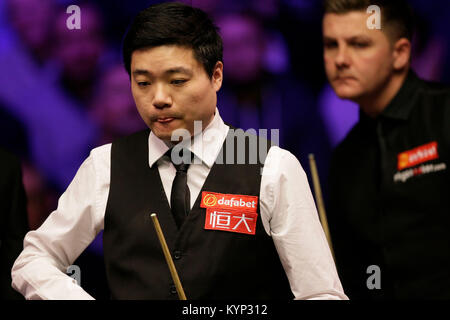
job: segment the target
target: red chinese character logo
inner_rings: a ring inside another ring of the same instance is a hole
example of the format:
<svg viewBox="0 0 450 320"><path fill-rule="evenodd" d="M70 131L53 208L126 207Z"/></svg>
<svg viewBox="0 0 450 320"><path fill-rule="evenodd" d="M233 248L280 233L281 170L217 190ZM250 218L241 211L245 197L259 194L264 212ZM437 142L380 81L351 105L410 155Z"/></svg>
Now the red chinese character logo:
<svg viewBox="0 0 450 320"><path fill-rule="evenodd" d="M255 234L256 228L256 223L258 214L251 212L245 212L238 210L217 211L212 209L208 208L206 214L205 225L205 229L212 230L218 230L241 233L250 234Z"/></svg>

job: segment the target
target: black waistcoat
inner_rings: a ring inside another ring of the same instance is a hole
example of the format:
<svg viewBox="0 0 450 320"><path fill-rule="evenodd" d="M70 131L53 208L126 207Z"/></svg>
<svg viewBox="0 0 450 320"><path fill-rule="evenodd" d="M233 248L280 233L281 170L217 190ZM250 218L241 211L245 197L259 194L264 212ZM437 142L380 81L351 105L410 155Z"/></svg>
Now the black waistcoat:
<svg viewBox="0 0 450 320"><path fill-rule="evenodd" d="M200 207L202 190L220 193L259 196L262 164L259 164L238 164L214 164L192 209L179 231L176 227L156 164L150 169L148 162L148 141L149 131L146 130L113 142L111 153L111 180L109 196L106 210L103 240L106 271L113 299L178 299L173 283L150 217L153 212L157 214L185 292L188 299L216 299L239 298L262 299L291 299L292 295L289 285L272 240L264 230L260 215L259 200L257 209L258 215L255 235L204 229L206 209ZM226 160L226 143L223 144L222 151Z"/></svg>

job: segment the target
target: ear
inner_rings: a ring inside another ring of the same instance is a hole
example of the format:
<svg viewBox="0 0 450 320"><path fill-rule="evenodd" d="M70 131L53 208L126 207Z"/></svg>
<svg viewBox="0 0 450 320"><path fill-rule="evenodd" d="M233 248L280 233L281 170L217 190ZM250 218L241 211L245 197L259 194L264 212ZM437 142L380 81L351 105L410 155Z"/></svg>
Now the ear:
<svg viewBox="0 0 450 320"><path fill-rule="evenodd" d="M394 43L393 54L394 61L393 62L393 66L395 70L401 70L407 67L410 61L411 53L411 43L408 39L404 38L401 38Z"/></svg>
<svg viewBox="0 0 450 320"><path fill-rule="evenodd" d="M220 61L218 61L215 66L213 71L212 78L212 84L216 92L220 89L222 84L223 78L223 63Z"/></svg>

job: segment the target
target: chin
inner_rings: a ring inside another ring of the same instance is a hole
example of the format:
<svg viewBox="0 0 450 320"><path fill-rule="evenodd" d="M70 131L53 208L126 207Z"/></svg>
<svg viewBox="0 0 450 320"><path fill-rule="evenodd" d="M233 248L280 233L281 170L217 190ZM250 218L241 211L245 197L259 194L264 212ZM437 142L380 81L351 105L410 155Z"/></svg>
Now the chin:
<svg viewBox="0 0 450 320"><path fill-rule="evenodd" d="M334 90L337 96L341 99L350 100L354 101L358 99L361 95L361 92L358 90L353 89L355 88L343 87L337 87L339 88L334 88Z"/></svg>
<svg viewBox="0 0 450 320"><path fill-rule="evenodd" d="M155 128L156 129L151 131L160 139L166 142L175 143L177 143L183 141L183 140L191 138L191 134L190 133L187 129L183 128L178 128L171 130L159 130ZM177 131L178 129L182 130L184 131ZM174 138L173 140L171 139Z"/></svg>
<svg viewBox="0 0 450 320"><path fill-rule="evenodd" d="M166 141L170 141L171 137L172 131L165 130L161 130L155 126L150 126L150 130L152 131L155 136L162 140Z"/></svg>
<svg viewBox="0 0 450 320"><path fill-rule="evenodd" d="M159 132L155 131L152 132L156 135L154 136L156 136L161 140L169 142L171 141L171 134L165 134L165 133L163 134Z"/></svg>

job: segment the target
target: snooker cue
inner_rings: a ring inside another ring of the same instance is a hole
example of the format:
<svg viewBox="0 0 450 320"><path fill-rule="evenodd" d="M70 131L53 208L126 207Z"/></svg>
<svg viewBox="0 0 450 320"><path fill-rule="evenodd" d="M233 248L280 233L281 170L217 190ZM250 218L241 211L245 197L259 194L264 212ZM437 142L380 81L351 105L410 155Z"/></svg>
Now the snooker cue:
<svg viewBox="0 0 450 320"><path fill-rule="evenodd" d="M335 259L334 252L331 240L325 209L323 198L321 190L319 178L316 164L314 154L309 154L309 159L312 177L317 205L320 219L321 223L329 245L334 261Z"/></svg>
<svg viewBox="0 0 450 320"><path fill-rule="evenodd" d="M156 213L152 213L151 216L157 234L164 254L167 263L173 280L180 300L187 300L186 296L177 272L169 250L163 233L158 220Z"/></svg>

